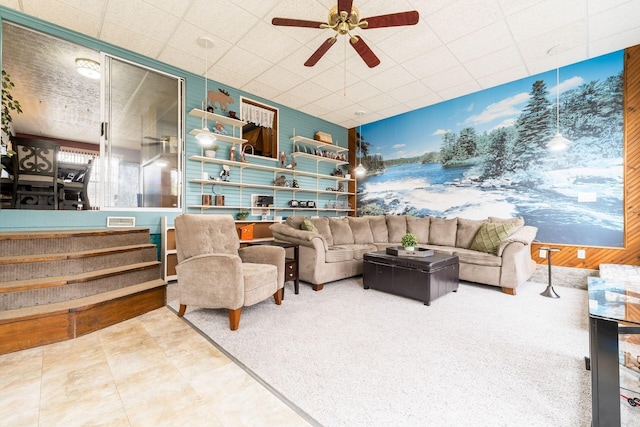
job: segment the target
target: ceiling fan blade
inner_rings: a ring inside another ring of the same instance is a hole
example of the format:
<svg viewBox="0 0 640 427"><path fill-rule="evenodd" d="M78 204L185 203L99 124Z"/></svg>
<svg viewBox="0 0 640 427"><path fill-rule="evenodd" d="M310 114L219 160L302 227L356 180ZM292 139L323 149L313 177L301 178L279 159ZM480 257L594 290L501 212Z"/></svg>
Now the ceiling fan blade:
<svg viewBox="0 0 640 427"><path fill-rule="evenodd" d="M329 49L335 44L336 39L337 38L333 37L328 39L324 42L322 44L311 56L304 64L305 66L310 67L314 66Z"/></svg>
<svg viewBox="0 0 640 427"><path fill-rule="evenodd" d="M409 11L405 12L383 15L360 19L360 22L367 21L368 25L360 28L367 29L398 26L413 25L418 24L419 18L419 13L416 11Z"/></svg>
<svg viewBox="0 0 640 427"><path fill-rule="evenodd" d="M372 68L380 64L380 60L378 58L364 41L362 38L355 36L350 39L350 43L356 51L362 58L369 68Z"/></svg>
<svg viewBox="0 0 640 427"><path fill-rule="evenodd" d="M325 24L324 22L303 20L298 19L282 18L276 17L272 19L272 25L281 26L302 27L317 28L321 28L321 25Z"/></svg>
<svg viewBox="0 0 640 427"><path fill-rule="evenodd" d="M351 14L352 10L352 6L353 0L338 0L337 8L339 13L343 11L347 11L347 16Z"/></svg>

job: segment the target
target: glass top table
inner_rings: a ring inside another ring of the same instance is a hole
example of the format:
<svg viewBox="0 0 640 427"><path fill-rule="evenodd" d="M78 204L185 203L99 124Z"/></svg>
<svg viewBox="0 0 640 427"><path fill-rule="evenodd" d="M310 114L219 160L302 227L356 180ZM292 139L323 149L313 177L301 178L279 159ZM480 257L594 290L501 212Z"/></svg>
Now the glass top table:
<svg viewBox="0 0 640 427"><path fill-rule="evenodd" d="M640 282L618 279L607 279L596 277L588 277L589 315L611 320L615 321L626 322L640 325Z"/></svg>

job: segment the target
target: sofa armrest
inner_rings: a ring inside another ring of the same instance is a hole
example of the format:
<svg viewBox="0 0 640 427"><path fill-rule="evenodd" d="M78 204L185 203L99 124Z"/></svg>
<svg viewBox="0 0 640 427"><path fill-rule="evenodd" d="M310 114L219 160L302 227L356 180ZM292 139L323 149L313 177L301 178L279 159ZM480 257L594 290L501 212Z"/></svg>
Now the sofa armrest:
<svg viewBox="0 0 640 427"><path fill-rule="evenodd" d="M501 242L498 248L497 255L502 256L503 251L509 244L514 243L519 243L525 246L527 246L531 244L535 238L537 233L538 228L533 226L523 226L515 232L508 237L508 238Z"/></svg>
<svg viewBox="0 0 640 427"><path fill-rule="evenodd" d="M312 240L315 239L320 239L324 245L325 251L328 246L325 238L319 233L295 229L285 224L275 223L270 226L269 228L273 236L276 240L280 240L298 244L303 246L314 247Z"/></svg>

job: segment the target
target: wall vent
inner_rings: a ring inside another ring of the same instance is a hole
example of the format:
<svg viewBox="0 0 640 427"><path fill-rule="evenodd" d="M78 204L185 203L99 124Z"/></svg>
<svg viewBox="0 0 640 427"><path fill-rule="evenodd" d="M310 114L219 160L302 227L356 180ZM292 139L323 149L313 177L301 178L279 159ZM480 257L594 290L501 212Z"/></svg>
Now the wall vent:
<svg viewBox="0 0 640 427"><path fill-rule="evenodd" d="M118 227L135 227L135 217L107 217L107 227L111 228Z"/></svg>

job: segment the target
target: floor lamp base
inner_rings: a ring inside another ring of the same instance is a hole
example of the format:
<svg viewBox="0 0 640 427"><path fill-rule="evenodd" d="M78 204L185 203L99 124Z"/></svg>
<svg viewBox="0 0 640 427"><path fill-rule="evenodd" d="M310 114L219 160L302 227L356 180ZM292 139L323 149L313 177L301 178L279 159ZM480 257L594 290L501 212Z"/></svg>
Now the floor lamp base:
<svg viewBox="0 0 640 427"><path fill-rule="evenodd" d="M560 298L560 297L555 291L553 288L553 286L549 285L540 295L547 297L554 298Z"/></svg>

